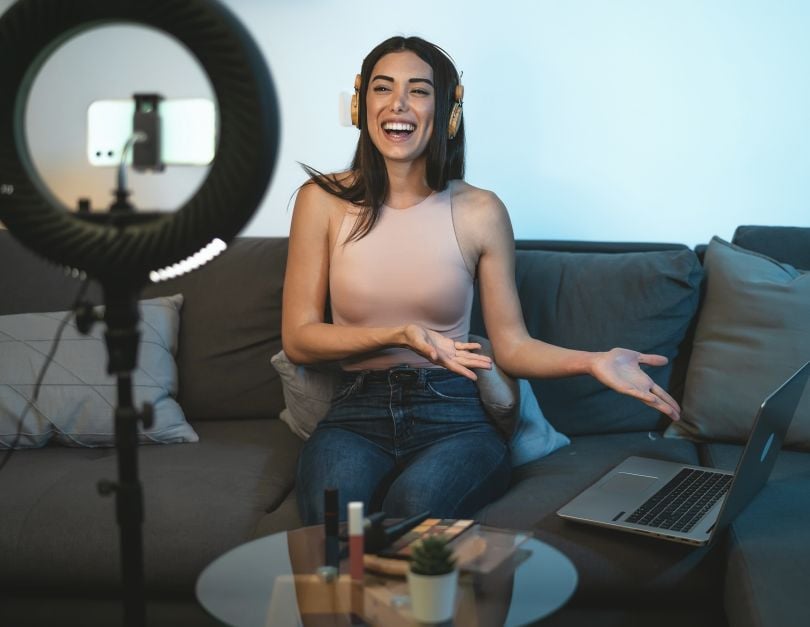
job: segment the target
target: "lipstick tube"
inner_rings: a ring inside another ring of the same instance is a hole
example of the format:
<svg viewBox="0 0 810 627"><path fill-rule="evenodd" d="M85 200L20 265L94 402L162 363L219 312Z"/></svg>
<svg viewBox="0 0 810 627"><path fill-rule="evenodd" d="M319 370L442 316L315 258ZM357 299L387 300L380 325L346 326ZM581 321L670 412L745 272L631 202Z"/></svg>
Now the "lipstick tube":
<svg viewBox="0 0 810 627"><path fill-rule="evenodd" d="M355 501L348 504L348 522L349 546L350 576L352 580L358 581L362 581L364 576L364 566L363 562L364 550L364 518L363 503Z"/></svg>

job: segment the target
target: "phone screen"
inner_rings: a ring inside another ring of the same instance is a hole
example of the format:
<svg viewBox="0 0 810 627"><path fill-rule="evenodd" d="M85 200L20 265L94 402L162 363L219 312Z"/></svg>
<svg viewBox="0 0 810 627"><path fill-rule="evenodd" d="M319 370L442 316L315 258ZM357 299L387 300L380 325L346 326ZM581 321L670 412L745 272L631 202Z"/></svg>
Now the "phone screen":
<svg viewBox="0 0 810 627"><path fill-rule="evenodd" d="M159 109L161 124L161 161L167 165L188 165L203 166L211 163L215 155L217 139L217 117L215 105L211 100L201 99L182 99L161 101ZM101 167L119 166L124 146L133 133L134 100L95 100L88 108L87 119L87 157L91 165ZM127 162L132 162L130 153Z"/></svg>

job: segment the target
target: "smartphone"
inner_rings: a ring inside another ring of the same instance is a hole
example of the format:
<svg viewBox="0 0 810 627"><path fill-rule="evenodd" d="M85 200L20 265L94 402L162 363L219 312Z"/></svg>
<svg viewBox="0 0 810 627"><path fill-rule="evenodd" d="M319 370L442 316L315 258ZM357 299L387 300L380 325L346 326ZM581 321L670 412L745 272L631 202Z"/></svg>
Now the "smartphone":
<svg viewBox="0 0 810 627"><path fill-rule="evenodd" d="M165 100L160 102L159 111L161 123L161 161L167 165L205 166L210 164L214 158L217 140L217 116L214 103L206 99L187 99ZM92 166L107 167L120 165L123 148L133 132L133 118L136 101L132 100L100 100L90 103L87 114L87 158ZM127 161L132 161L131 150Z"/></svg>

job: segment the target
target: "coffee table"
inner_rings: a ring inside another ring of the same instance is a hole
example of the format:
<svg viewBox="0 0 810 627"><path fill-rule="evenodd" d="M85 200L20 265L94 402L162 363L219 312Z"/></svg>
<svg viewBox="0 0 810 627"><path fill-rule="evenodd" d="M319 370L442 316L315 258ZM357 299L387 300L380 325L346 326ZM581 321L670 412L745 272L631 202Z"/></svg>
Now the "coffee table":
<svg viewBox="0 0 810 627"><path fill-rule="evenodd" d="M212 616L232 627L281 627L314 624L346 625L358 623L359 617L349 613L349 605L356 611L358 594L360 598L358 614L371 625L417 625L410 614L406 582L401 579L367 574L362 585L352 584L348 578L348 560L342 560L339 580L326 584L314 573L323 563L324 550L323 527L315 526L266 536L235 548L213 561L199 576L196 587L197 600ZM533 538L528 538L520 544L511 563L506 563L486 574L462 575L460 579L455 624L482 627L493 625L526 625L549 615L565 604L575 590L578 577L572 562L556 549ZM324 622L323 610L305 599L317 599L316 605L339 595L344 599L331 602L330 620Z"/></svg>

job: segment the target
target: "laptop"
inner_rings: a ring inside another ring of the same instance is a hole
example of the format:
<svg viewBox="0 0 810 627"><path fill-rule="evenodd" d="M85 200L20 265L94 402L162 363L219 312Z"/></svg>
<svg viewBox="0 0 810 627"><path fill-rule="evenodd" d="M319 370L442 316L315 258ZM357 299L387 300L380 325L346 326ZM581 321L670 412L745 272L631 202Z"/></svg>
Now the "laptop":
<svg viewBox="0 0 810 627"><path fill-rule="evenodd" d="M707 545L745 508L767 481L810 375L810 360L794 373L762 402L743 453L734 472L640 457L629 457L556 512L562 518L698 546Z"/></svg>

